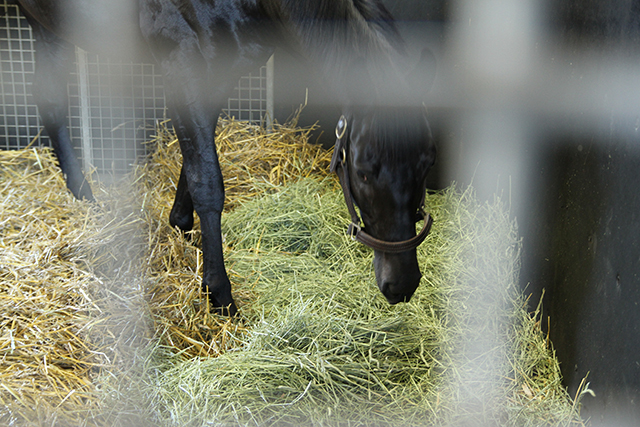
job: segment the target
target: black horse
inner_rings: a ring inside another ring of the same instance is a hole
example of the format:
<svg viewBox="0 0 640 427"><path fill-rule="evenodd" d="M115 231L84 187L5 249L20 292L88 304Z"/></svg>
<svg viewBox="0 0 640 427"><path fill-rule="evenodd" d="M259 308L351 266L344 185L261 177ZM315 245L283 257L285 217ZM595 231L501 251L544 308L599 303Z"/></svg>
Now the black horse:
<svg viewBox="0 0 640 427"><path fill-rule="evenodd" d="M135 60L153 57L163 73L169 113L180 143L183 165L169 222L183 230L192 229L194 209L201 221L204 267L202 286L212 305L224 313L235 314L236 310L223 260L220 223L224 197L223 182L214 143L217 120L222 107L239 76L265 61L278 45L309 58L322 67L328 83L342 99L345 111L336 128L337 140L332 166L339 174L352 219L351 236L375 249L374 265L379 288L391 304L409 300L418 286L421 275L416 256L416 248L426 236L432 221L423 211L426 175L435 158L435 149L420 97L415 96L416 88L401 68L405 62L403 42L389 13L379 0L45 0L18 0L20 7L32 26L35 34L36 68L34 85L36 101L71 191L77 197L91 199L92 195L72 151L65 123L67 96L62 84L72 61L74 44L89 51ZM423 231L416 236L415 222L424 218ZM360 223L354 204L359 206L364 228Z"/></svg>

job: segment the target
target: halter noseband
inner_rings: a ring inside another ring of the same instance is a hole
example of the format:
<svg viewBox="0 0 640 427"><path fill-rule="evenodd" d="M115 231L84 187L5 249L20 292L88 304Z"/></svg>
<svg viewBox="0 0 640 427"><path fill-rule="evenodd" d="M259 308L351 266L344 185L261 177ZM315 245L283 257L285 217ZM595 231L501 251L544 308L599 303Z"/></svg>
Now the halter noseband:
<svg viewBox="0 0 640 427"><path fill-rule="evenodd" d="M375 250L390 253L399 253L408 251L417 248L425 239L429 233L433 222L432 217L424 211L424 194L417 212L416 221L424 220L424 224L422 229L419 234L408 240L389 242L378 239L365 232L362 227L360 219L355 209L353 197L350 188L350 178L347 165L347 138L344 138L347 128L347 121L343 114L340 119L336 128L336 135L337 139L330 165L330 171L337 173L343 192L344 198L348 208L351 218L351 222L348 227L348 234L355 240Z"/></svg>

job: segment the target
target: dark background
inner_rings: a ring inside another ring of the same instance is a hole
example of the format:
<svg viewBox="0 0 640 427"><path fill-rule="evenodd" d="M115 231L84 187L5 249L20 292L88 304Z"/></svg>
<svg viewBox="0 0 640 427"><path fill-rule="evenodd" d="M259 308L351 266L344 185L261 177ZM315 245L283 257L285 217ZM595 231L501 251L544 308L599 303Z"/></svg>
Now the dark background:
<svg viewBox="0 0 640 427"><path fill-rule="evenodd" d="M594 425L640 425L640 199L640 117L612 113L610 117L595 126L592 118L578 114L554 115L541 114L531 119L535 126L535 146L530 149L530 170L532 194L528 195L533 220L521 226L523 249L521 284L526 294L531 294L530 305L532 311L544 293L542 320L560 360L565 384L573 397L585 376L596 396L583 398L583 415ZM586 51L607 58L640 64L640 0L558 0L546 3L542 20L543 37L568 55L561 60L571 63L572 56ZM314 67L301 62L278 50L275 62L275 114L278 121L285 121L303 102L308 87L308 104L299 120L302 125L320 124L313 138L327 147L334 144L333 130L341 110L328 95L326 86ZM413 54L427 45L439 59L443 55L454 11L447 1L385 0L385 4L395 16ZM452 177L442 169L452 152L463 155L472 153L473 131L457 120L459 109L429 108L430 120L439 148L439 160L430 174L429 188L437 189L449 186L451 177L462 186L469 183L472 175L463 173ZM439 67L439 75L451 71ZM456 149L449 147L455 138Z"/></svg>

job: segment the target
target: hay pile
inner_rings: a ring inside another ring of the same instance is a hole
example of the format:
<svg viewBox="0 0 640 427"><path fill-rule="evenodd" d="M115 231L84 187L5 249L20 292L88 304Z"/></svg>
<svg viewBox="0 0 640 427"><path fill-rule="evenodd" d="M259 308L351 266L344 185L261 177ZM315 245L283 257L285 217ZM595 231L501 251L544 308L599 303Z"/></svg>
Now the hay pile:
<svg viewBox="0 0 640 427"><path fill-rule="evenodd" d="M179 172L179 155L172 133L160 127L154 157L136 170L130 184L96 191L97 205L75 201L67 192L48 151L3 152L0 161L0 308L4 313L0 345L0 423L19 425L445 425L479 420L502 425L580 425L578 396L572 400L561 386L557 362L535 316L526 313L523 299L515 290L519 257L517 234L502 203L479 205L470 191L462 193L454 189L427 197L429 209L436 220L432 233L418 251L424 279L411 303L390 307L376 288L370 251L344 236L348 215L335 180L326 176L330 154L301 143L307 131L282 125L271 135L257 127L225 120L219 129L220 155L226 181L229 212L224 215L225 255L241 317L236 322L209 314L199 290L201 267L198 230L186 236L168 227L167 218ZM485 373L472 361L474 336L479 329L499 345L484 354L496 369ZM478 326L474 314L491 309L497 314ZM492 298L477 298L481 284L490 284ZM473 395L488 406L479 412ZM473 382L494 376L495 382Z"/></svg>
<svg viewBox="0 0 640 427"><path fill-rule="evenodd" d="M243 309L248 327L241 347L215 358L185 361L159 360L156 383L145 395L151 396L150 405L161 409L159 423L165 425L362 425L370 426L479 425L580 425L579 413L561 386L558 366L535 318L526 313L523 300L513 288L517 280L519 246L515 230L502 203L479 205L471 192L461 193L453 189L428 197L428 205L438 224L418 253L425 277L411 304L389 306L376 287L370 250L353 244L343 231L348 219L340 191L328 180L301 180L272 195L249 202L225 217L224 230L232 250L226 257L234 272L254 285L255 300ZM496 336L495 346L471 359L465 348L474 338L473 316L482 311L481 337ZM481 301L471 278L478 278L491 289L491 301ZM492 359L497 372L487 372L485 361ZM494 383L473 382L493 376ZM480 411L476 403L486 404Z"/></svg>
<svg viewBox="0 0 640 427"><path fill-rule="evenodd" d="M50 150L0 151L0 308L1 316L0 361L0 423L4 425L30 423L37 425L82 425L89 411L97 409L98 388L94 381L98 373L105 369L124 378L130 365L125 355L128 348L144 346L147 333L140 282L129 277L131 261L142 257L145 247L132 238L143 223L129 206L123 208L116 200L98 194L105 202L97 204L75 201L65 189L65 184Z"/></svg>

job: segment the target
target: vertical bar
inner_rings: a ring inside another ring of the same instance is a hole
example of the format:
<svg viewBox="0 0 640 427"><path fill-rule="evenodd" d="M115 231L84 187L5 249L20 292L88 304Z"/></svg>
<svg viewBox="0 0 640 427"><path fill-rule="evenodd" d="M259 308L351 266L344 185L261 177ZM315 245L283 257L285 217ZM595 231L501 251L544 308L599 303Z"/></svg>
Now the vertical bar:
<svg viewBox="0 0 640 427"><path fill-rule="evenodd" d="M78 75L80 114L80 122L82 145L83 168L86 172L93 168L93 157L91 139L89 99L88 70L87 63L88 63L87 52L81 49L76 47L76 56Z"/></svg>
<svg viewBox="0 0 640 427"><path fill-rule="evenodd" d="M451 164L454 180L472 183L481 199L489 199L496 193L510 202L512 215L516 215L519 225L526 224L526 198L529 193L528 172L531 162L526 150L532 150L529 123L521 108L522 102L519 95L526 84L533 60L536 27L535 22L537 3L533 0L488 0L480 2L473 0L459 0L456 19L458 23L453 37L456 62L461 65L458 70L457 81L462 98L468 101L456 125L463 129L464 139L459 140L460 154ZM503 348L504 328L508 327L501 323L500 315L505 309L502 300L495 295L504 295L505 290L497 287L505 285L490 283L479 279L472 282L474 303L467 306L463 316L470 319L469 328L458 345L461 359L468 362L457 378L460 410L467 414L481 414L499 394L504 367L499 350ZM490 424L488 420L476 420L475 425Z"/></svg>
<svg viewBox="0 0 640 427"><path fill-rule="evenodd" d="M272 129L274 114L274 58L275 54L273 54L267 62L266 67L266 126L268 130Z"/></svg>

